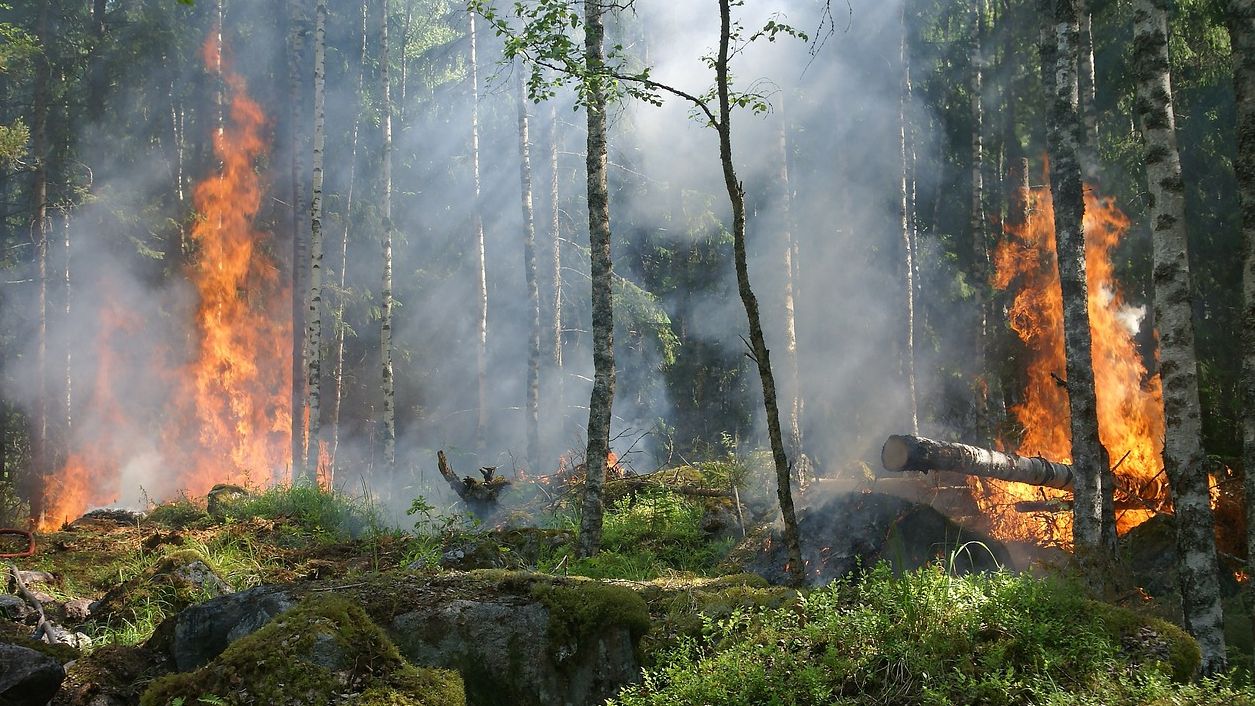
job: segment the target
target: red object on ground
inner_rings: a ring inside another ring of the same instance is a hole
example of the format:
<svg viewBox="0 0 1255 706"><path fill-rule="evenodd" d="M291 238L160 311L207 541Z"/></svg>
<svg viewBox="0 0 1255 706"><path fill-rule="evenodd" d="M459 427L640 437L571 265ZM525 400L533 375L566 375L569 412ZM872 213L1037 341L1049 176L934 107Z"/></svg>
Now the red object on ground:
<svg viewBox="0 0 1255 706"><path fill-rule="evenodd" d="M35 542L33 534L29 531L18 529L12 529L6 528L0 530L0 536L7 535L14 535L24 537L27 541L28 545L26 551L15 553L0 553L0 558L17 558L34 556L35 551Z"/></svg>

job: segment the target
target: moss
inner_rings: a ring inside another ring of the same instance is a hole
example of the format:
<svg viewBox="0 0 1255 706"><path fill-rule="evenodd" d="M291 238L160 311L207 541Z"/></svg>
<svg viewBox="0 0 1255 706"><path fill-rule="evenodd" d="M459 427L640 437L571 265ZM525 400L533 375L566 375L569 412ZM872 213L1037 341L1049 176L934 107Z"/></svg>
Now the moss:
<svg viewBox="0 0 1255 706"><path fill-rule="evenodd" d="M339 596L319 595L309 597L256 632L237 641L211 663L193 672L168 676L154 681L141 697L141 706L164 706L180 698L189 704L204 696L216 696L229 704L263 704L267 705L357 703L398 706L461 706L465 703L461 680L455 673L413 667L406 662L382 630L372 622L361 608Z"/></svg>
<svg viewBox="0 0 1255 706"><path fill-rule="evenodd" d="M0 643L7 643L36 651L46 655L64 664L74 660L80 656L80 652L72 646L63 644L50 644L40 640L31 639L28 635L28 630L19 629L16 624L8 623L3 623L3 628L0 628Z"/></svg>
<svg viewBox="0 0 1255 706"><path fill-rule="evenodd" d="M678 585L670 584L655 585L644 591L654 621L653 628L641 642L643 660L648 664L660 653L676 645L683 638L699 638L708 621L725 619L738 610L756 610L795 607L798 603L800 594L794 589L770 585L760 576L753 574L735 574L708 581L697 580Z"/></svg>
<svg viewBox="0 0 1255 706"><path fill-rule="evenodd" d="M573 642L578 643L595 636L609 627L627 627L634 642L647 632L651 624L648 609L644 600L634 591L625 587L591 580L583 580L564 583L540 581L531 586L531 595L548 608L550 619L550 644L552 649L561 650Z"/></svg>
<svg viewBox="0 0 1255 706"><path fill-rule="evenodd" d="M1201 652L1197 642L1182 629L1160 618L1144 615L1132 610L1092 600L1093 612L1111 638L1123 647L1132 659L1139 664L1158 664L1177 682L1189 681L1197 672L1201 663Z"/></svg>

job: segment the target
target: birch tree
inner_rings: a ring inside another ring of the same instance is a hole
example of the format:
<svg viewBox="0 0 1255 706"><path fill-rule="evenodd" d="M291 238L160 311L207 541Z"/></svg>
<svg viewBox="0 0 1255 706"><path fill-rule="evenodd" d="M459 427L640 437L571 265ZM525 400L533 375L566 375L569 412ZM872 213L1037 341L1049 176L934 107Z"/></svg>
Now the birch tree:
<svg viewBox="0 0 1255 706"><path fill-rule="evenodd" d="M1177 146L1168 53L1167 14L1164 0L1135 0L1133 16L1134 61L1137 78L1136 112L1146 148L1145 159L1153 249L1153 272L1155 324L1159 335L1159 364L1165 414L1164 469L1171 486L1177 533L1178 572L1185 623L1202 648L1203 672L1210 674L1225 670L1226 656L1213 519L1202 439L1202 429L1192 315L1190 275L1186 230L1184 185Z"/></svg>
<svg viewBox="0 0 1255 706"><path fill-rule="evenodd" d="M303 478L308 439L305 388L306 379L305 357L306 337L304 328L305 310L305 260L303 229L305 208L304 203L301 119L301 80L300 61L303 45L299 0L288 0L287 7L289 25L287 51L289 77L289 102L288 111L290 151L292 264L292 355L291 426L291 477L294 481Z"/></svg>
<svg viewBox="0 0 1255 706"><path fill-rule="evenodd" d="M474 435L475 448L480 451L484 449L487 420L487 346L488 302L485 241L483 221L484 206L482 201L481 188L479 141L479 91L476 12L469 12L469 65L471 84L471 163L474 203L472 216L475 290L477 306L476 313L476 333L477 390L476 421Z"/></svg>
<svg viewBox="0 0 1255 706"><path fill-rule="evenodd" d="M556 104L550 104L549 160L550 164L549 203L550 208L549 223L551 252L550 257L552 288L550 295L552 306L552 317L550 325L551 346L551 360L554 370L554 389L551 394L554 401L553 407L558 410L561 419L565 419L566 408L563 363L563 329L562 318L563 302L562 269L559 187L559 144L560 138Z"/></svg>
<svg viewBox="0 0 1255 706"><path fill-rule="evenodd" d="M389 67L390 57L388 36L389 10L389 0L382 0L382 9L380 23L380 76L382 95L382 119L381 123L383 143L382 158L383 200L382 271L380 326L380 352L383 405L383 428L384 460L388 469L394 469L396 457L395 386L393 367L392 323L393 317L393 272L392 253L394 226L392 219L392 154L393 150L392 121L392 106Z"/></svg>
<svg viewBox="0 0 1255 706"><path fill-rule="evenodd" d="M910 424L914 434L919 434L919 420L916 375L915 268L915 239L913 235L913 220L911 216L910 191L910 168L908 142L909 129L907 115L910 88L909 65L909 50L904 2L899 14L900 32L899 56L901 69L901 80L898 109L898 131L901 172L899 200L903 253L903 291L906 321L905 336L905 349L902 360L902 365L908 393Z"/></svg>
<svg viewBox="0 0 1255 706"><path fill-rule="evenodd" d="M521 207L523 222L523 248L524 270L529 306L529 327L527 359L525 415L526 419L527 457L529 469L534 473L540 471L539 426L539 378L541 334L540 296L537 275L536 243L531 170L528 101L521 66L516 72L516 94L518 114L518 133L520 160Z"/></svg>
<svg viewBox="0 0 1255 706"><path fill-rule="evenodd" d="M1076 553L1092 586L1101 585L1100 569L1114 549L1114 526L1107 532L1103 502L1105 474L1109 474L1106 452L1100 441L1097 422L1091 336L1089 321L1083 224L1084 206L1079 160L1082 126L1078 110L1077 59L1078 24L1075 0L1044 0L1045 19L1053 26L1054 63L1043 68L1053 76L1053 95L1048 95L1047 134L1051 161L1050 173L1055 220L1054 224L1064 311L1067 390L1070 405L1071 455L1076 475L1073 511L1073 539Z"/></svg>
<svg viewBox="0 0 1255 706"><path fill-rule="evenodd" d="M305 480L317 484L320 456L320 427L322 360L322 318L323 201L325 130L325 44L327 7L326 0L318 0L315 11L314 58L314 110L309 278L308 310L306 332L306 378L308 429L307 455L304 470Z"/></svg>

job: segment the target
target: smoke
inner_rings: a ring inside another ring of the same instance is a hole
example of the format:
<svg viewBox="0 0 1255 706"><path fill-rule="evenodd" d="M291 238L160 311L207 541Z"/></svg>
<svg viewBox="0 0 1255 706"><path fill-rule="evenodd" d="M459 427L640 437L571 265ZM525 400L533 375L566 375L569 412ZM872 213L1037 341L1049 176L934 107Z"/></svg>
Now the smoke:
<svg viewBox="0 0 1255 706"><path fill-rule="evenodd" d="M381 456L377 301L380 287L382 208L378 12L371 2L364 72L359 66L361 8L334 2L329 23L324 302L345 316L324 315L324 413L330 415L337 326L346 332L336 484L403 508L415 494L449 499L435 468L435 449L446 449L457 469L499 465L507 477L526 464L524 408L530 310L524 277L515 68L499 65L501 41L481 30L479 105L481 191L488 286L487 421L484 448L474 445L477 401L476 309L466 16L456 2L419 0L394 4L393 47L406 64L394 63L394 280L399 471L385 475ZM784 230L798 242L796 317L806 450L829 475L874 456L885 434L908 428L909 410L901 364L905 331L899 186L900 3L857 0L824 41L759 40L736 55L732 71L737 90L762 93L772 105L766 116L739 109L733 117L735 161L749 204L750 274L759 297L780 392L788 393L783 321ZM54 424L54 438L72 451L107 439L105 457L89 458L93 503L170 497L181 489L172 439L156 433L176 385L162 375L190 358L198 345L186 269L197 257L185 236L194 218L189 187L217 167L208 142L216 122L215 81L200 65L196 50L215 20L213 4L205 1L176 20L141 7L133 25L118 23L121 43L145 21L167 23L161 49L133 64L106 100L111 110L70 139L92 172L89 200L56 226L70 233L72 295L68 317L53 300L48 319L48 395L58 398L66 351L71 352L71 425ZM662 108L627 101L613 107L610 161L616 271L622 278L616 326L619 376L612 444L640 472L677 459L667 453L715 447L724 431L750 446L765 443L758 376L745 355L746 324L723 231L730 219L714 133L681 98L667 97ZM551 120L550 104L528 104L536 243L542 306L541 439L541 474L555 469L563 452L581 453L592 376L588 317L587 214L583 188L584 118L563 91ZM228 5L224 32L228 58L266 110L270 154L256 165L267 194L255 228L268 235L261 246L286 274L291 250L287 72L283 21L268 0L235 0ZM665 83L698 96L712 88L714 75L702 58L715 52L719 20L713 3L640 2L612 20L610 35ZM4 396L32 410L37 396L35 288L30 285L5 299L4 326L21 333L4 382ZM549 141L557 140L564 345L561 370L553 362ZM736 7L745 37L773 18L810 33L823 21L817 3L777 0ZM921 236L923 288L936 287L932 326L941 328L954 266L940 261L941 247ZM921 128L915 141L920 192L938 193L938 144ZM921 400L938 390L943 356L924 352L919 373ZM780 130L788 134L788 211L780 182ZM255 483L285 477L287 468L245 468ZM904 108L912 125L930 124L917 98ZM302 100L302 130L310 127L308 90ZM341 238L348 232L347 264L340 266ZM60 273L55 246L49 271ZM679 347L666 339L668 319Z"/></svg>

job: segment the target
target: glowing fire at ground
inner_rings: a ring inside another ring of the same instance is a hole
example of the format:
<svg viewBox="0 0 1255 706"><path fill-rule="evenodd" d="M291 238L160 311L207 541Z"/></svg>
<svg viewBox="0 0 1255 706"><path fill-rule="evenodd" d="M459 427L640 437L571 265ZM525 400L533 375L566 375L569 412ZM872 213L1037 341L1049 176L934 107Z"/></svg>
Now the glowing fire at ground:
<svg viewBox="0 0 1255 706"><path fill-rule="evenodd" d="M1167 509L1168 493L1159 453L1164 431L1163 407L1159 378L1149 376L1134 340L1145 307L1133 308L1124 299L1115 278L1111 254L1130 224L1112 199L1099 199L1087 188L1085 200L1086 263L1100 436L1116 467L1118 505L1136 507L1116 510L1118 529L1123 532L1148 519L1157 510ZM1007 226L1007 238L996 248L994 286L1003 290L1014 287L1016 294L1009 308L1009 322L1029 353L1024 401L1011 410L1025 434L1009 444L1016 452L1068 463L1071 450L1067 395L1060 382L1065 376L1062 301L1054 239L1053 208L1049 186L1031 189L1027 223ZM1016 501L1067 498L1070 493L1012 483L970 480L976 497L998 538L1035 540L1065 546L1071 545L1071 518L1069 513L1018 514L1012 506Z"/></svg>
<svg viewBox="0 0 1255 706"><path fill-rule="evenodd" d="M244 79L228 72L223 78L232 99L223 129L213 134L213 147L220 168L196 187L193 198L199 216L190 233L195 251L187 272L197 298L187 352L149 351L145 361L125 357L127 333L138 333L142 323L105 303L96 344L97 363L92 391L81 413L88 429L77 432L66 462L46 486L47 510L39 525L45 530L77 517L90 506L115 502L137 463L161 471L159 486L146 488L157 500L182 490L198 496L219 482L266 482L289 462L291 369L287 356L291 339L290 294L273 259L263 248L267 236L254 230L253 222L260 209L262 189L255 165L266 153L263 110L247 94ZM161 380L168 398L158 412L128 408L127 379L137 371ZM217 68L216 32L205 46L207 65Z"/></svg>

